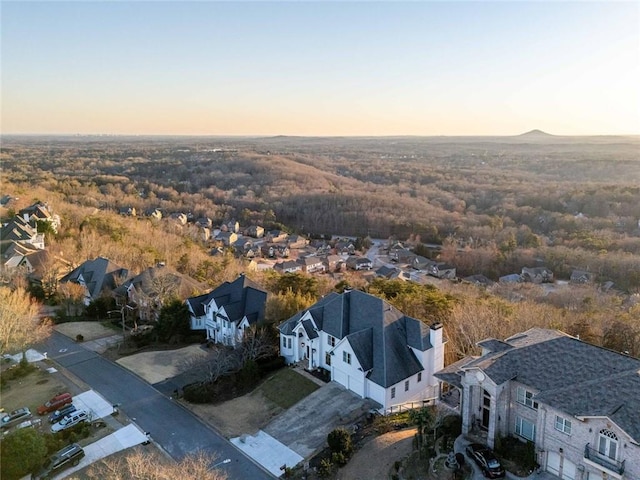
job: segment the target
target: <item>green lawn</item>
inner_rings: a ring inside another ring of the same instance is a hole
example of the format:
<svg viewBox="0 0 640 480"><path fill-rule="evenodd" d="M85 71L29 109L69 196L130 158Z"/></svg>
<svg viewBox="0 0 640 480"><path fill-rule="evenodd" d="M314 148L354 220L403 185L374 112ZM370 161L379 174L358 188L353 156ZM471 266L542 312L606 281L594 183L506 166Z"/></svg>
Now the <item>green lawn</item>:
<svg viewBox="0 0 640 480"><path fill-rule="evenodd" d="M315 383L289 368L282 368L269 378L259 387L263 393L268 399L284 409L287 409L320 387Z"/></svg>

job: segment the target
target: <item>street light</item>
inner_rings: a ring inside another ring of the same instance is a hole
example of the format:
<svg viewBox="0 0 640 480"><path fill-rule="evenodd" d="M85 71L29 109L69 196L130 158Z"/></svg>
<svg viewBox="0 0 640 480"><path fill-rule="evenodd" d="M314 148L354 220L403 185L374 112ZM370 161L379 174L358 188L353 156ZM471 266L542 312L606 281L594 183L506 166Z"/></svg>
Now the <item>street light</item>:
<svg viewBox="0 0 640 480"><path fill-rule="evenodd" d="M223 464L227 464L231 462L231 459L229 458L225 459L224 460L213 465L211 468L215 468Z"/></svg>

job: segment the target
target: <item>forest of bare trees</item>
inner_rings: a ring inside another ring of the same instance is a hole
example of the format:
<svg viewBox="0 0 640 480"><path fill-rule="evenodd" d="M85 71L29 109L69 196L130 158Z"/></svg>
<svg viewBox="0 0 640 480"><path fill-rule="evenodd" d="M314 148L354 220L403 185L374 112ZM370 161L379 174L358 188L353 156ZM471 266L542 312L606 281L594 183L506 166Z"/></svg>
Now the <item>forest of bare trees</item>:
<svg viewBox="0 0 640 480"><path fill-rule="evenodd" d="M543 263L561 279L567 279L574 268L594 273L596 284L572 289L570 294L549 293L533 285L499 286L492 295L475 287L450 284L443 292L403 291L396 299L398 308L427 322L433 320L433 305L447 304L446 315L441 317L448 330L450 359L475 351L475 342L487 337L501 338L534 326L558 328L608 347L640 355L640 312L633 300L640 287L640 174L637 137L451 139L447 138L313 139L280 137L268 139L162 138L155 139L99 138L15 138L3 141L3 193L18 198L1 212L4 218L36 200L46 201L61 217L63 226L57 234L48 233L47 243L52 263L57 257L71 266L102 255L136 273L161 262L213 288L245 271L244 263L230 254L210 256L211 246L191 224L181 225L144 216L145 211L159 207L165 216L178 211L212 219L215 225L234 218L244 225L284 226L294 232L344 234L410 240L413 245L441 243L441 249L423 248L424 252L456 266L459 276L481 273L492 278ZM273 292L267 309L269 317L276 322L306 307L335 286L324 278L313 293L281 290L272 274L247 272ZM372 288L376 294L386 295L383 287L369 286L347 276L355 288ZM118 216L118 208L130 205L140 213L135 217ZM616 287L611 294L601 291L597 285L609 279Z"/></svg>

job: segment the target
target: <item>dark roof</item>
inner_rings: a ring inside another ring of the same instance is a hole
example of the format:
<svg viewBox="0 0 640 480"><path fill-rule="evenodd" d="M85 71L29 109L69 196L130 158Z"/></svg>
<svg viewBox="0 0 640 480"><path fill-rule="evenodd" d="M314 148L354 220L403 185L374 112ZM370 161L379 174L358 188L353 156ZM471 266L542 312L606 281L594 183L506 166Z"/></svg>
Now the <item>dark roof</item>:
<svg viewBox="0 0 640 480"><path fill-rule="evenodd" d="M87 260L78 267L66 275L61 278L60 283L68 282L79 283L79 278L82 277L91 298L95 299L102 294L105 289L115 289L117 284L116 277L125 278L128 274L128 270L123 268L103 257L98 257L93 260Z"/></svg>
<svg viewBox="0 0 640 480"><path fill-rule="evenodd" d="M246 316L250 324L261 322L264 318L264 311L266 303L267 293L259 286L244 275L240 275L237 279L232 282L225 282L214 290L207 294L189 298L187 300L195 316L200 316L204 315L204 306L214 300L218 307L223 307L230 321L239 322Z"/></svg>
<svg viewBox="0 0 640 480"><path fill-rule="evenodd" d="M535 399L577 417L607 416L636 441L640 441L640 360L623 354L589 344L557 331L535 328L505 340L512 348L497 350L473 361L467 365L482 369L495 383L501 384L509 380L514 380L529 386L536 391ZM487 343L495 347L499 342L491 338Z"/></svg>
<svg viewBox="0 0 640 480"><path fill-rule="evenodd" d="M429 328L418 320L406 316L382 299L360 291L354 290L341 294L333 293L325 297L304 312L299 313L279 326L283 334L290 334L301 317L307 312L312 316L317 328L334 337L348 340L363 370L371 370L367 377L372 381L386 388L399 382L424 369L410 347L423 351L431 348L429 341Z"/></svg>
<svg viewBox="0 0 640 480"><path fill-rule="evenodd" d="M464 374L463 368L471 362L475 360L475 357L466 357L458 361L449 365L443 369L439 371L434 374L435 377L459 388L462 389L461 378Z"/></svg>

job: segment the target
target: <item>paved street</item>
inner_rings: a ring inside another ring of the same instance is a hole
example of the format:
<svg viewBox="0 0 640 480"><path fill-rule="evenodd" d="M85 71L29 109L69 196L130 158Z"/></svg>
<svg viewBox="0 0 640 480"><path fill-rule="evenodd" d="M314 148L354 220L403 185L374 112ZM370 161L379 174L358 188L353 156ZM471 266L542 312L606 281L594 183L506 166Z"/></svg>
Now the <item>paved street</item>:
<svg viewBox="0 0 640 480"><path fill-rule="evenodd" d="M201 450L216 457L218 462L228 458L232 460L229 464L221 466L228 474L230 479L268 479L273 477L256 465L225 439L203 423L190 412L160 393L138 377L118 365L103 358L94 352L87 350L80 345L55 331L44 346L38 350L47 352L49 358L54 360L99 393L113 404L120 404L119 408L143 430L150 432L152 439L177 460L188 454Z"/></svg>

